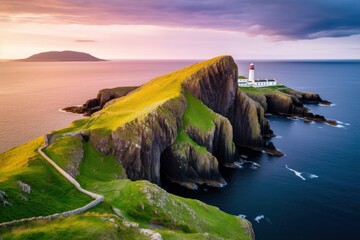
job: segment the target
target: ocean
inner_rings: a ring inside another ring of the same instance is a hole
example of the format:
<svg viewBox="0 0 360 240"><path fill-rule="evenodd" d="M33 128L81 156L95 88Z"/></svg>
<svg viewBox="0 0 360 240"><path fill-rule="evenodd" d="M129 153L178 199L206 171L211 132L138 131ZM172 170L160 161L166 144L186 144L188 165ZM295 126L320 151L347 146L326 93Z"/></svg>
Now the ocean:
<svg viewBox="0 0 360 240"><path fill-rule="evenodd" d="M254 61L256 78L275 77L277 81L297 90L317 92L322 98L333 102L332 106L307 105L313 112L338 121L339 125L335 127L320 123L305 123L301 120L294 120L276 116L268 116L272 128L277 136L271 140L286 156L280 158L244 150L251 160L255 161L262 166L253 170L249 165L237 170L221 169L228 185L222 189L204 188L198 191L189 191L168 183L164 187L170 192L186 197L195 198L215 206L228 213L244 217L252 222L257 240L338 239L357 239L360 235L360 149L359 144L360 120L360 61ZM111 87L139 85L155 77L196 62L196 60L121 60L104 62L27 63L15 62L0 62L0 153L42 135L52 130L67 126L72 121L82 117L78 115L59 111L63 107L82 104L88 99L96 97L98 90ZM239 74L248 75L248 66L251 61L237 61L239 68Z"/></svg>

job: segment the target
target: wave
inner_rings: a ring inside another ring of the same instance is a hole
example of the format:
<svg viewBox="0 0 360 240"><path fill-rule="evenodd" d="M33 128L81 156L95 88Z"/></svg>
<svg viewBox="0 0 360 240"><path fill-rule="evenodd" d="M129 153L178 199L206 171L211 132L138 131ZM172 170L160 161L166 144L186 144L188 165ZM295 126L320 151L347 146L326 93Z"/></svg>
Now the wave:
<svg viewBox="0 0 360 240"><path fill-rule="evenodd" d="M246 219L247 216L243 214L240 214L237 216L243 219Z"/></svg>
<svg viewBox="0 0 360 240"><path fill-rule="evenodd" d="M274 138L280 139L284 137L281 136L277 136Z"/></svg>
<svg viewBox="0 0 360 240"><path fill-rule="evenodd" d="M314 174L308 174L308 177L311 178L317 178L320 177Z"/></svg>
<svg viewBox="0 0 360 240"><path fill-rule="evenodd" d="M295 175L299 177L300 178L305 181L306 180L302 175L302 173L290 168L286 165L286 168L291 171L295 173Z"/></svg>
<svg viewBox="0 0 360 240"><path fill-rule="evenodd" d="M290 168L286 165L285 166L286 168L291 171L295 173L295 175L299 177L300 178L305 181L307 179L305 178L306 177L310 179L319 178L319 176L317 175L305 172L300 172ZM305 176L304 178L304 174Z"/></svg>
<svg viewBox="0 0 360 240"><path fill-rule="evenodd" d="M255 216L254 220L259 223L261 222L259 221L265 218L265 216L264 215L260 215L256 217Z"/></svg>

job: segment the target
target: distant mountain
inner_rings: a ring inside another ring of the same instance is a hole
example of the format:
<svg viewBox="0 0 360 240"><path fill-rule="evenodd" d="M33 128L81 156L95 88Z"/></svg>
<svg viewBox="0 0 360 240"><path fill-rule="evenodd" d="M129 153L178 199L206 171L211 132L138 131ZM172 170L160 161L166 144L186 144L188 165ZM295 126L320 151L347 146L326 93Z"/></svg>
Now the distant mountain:
<svg viewBox="0 0 360 240"><path fill-rule="evenodd" d="M16 61L27 62L51 62L72 61L105 61L105 60L97 58L87 53L72 51L49 51L51 52L46 52L35 54L27 58L23 59L16 60Z"/></svg>

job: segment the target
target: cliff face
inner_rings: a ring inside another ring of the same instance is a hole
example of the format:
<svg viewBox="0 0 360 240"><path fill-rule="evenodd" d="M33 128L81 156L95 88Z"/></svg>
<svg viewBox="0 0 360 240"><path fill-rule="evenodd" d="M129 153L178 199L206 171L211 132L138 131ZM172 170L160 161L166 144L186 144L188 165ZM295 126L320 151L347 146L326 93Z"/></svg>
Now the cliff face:
<svg viewBox="0 0 360 240"><path fill-rule="evenodd" d="M232 109L238 87L237 86L237 79L238 73L237 66L231 56L227 56L222 58L217 62L211 66L207 66L186 79L183 84L184 89L190 92L194 96L202 101L207 106L215 112L231 119L232 113Z"/></svg>
<svg viewBox="0 0 360 240"><path fill-rule="evenodd" d="M264 118L264 110L261 105L250 98L244 93L238 90L236 97L234 109L234 116L233 125L235 134L234 141L239 145L250 147L265 147L265 144L262 137L269 137L274 134L270 128L269 121Z"/></svg>
<svg viewBox="0 0 360 240"><path fill-rule="evenodd" d="M215 114L215 118L210 120L212 124L212 128L205 130L201 129L193 125L182 126L175 142L162 153L161 160L162 172L172 181L192 189L197 189L197 185L204 184L211 186L220 187L226 184L219 171L219 164L228 167L235 167L235 163L238 158L236 152L235 144L233 142L233 130L229 120L219 114Z"/></svg>
<svg viewBox="0 0 360 240"><path fill-rule="evenodd" d="M119 127L115 131L103 133L102 129L91 131L90 140L98 150L106 154L112 153L121 163L126 170L127 175L131 180L145 179L155 183L160 184L160 157L165 148L173 143L177 135L177 130L181 123L181 118L186 104L182 94L180 97L169 100L159 107L142 118L137 119Z"/></svg>

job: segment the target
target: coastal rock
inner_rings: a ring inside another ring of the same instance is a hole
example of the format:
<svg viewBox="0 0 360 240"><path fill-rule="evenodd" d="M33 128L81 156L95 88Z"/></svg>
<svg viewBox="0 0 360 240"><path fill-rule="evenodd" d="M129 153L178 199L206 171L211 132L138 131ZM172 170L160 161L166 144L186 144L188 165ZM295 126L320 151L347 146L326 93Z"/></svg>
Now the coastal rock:
<svg viewBox="0 0 360 240"><path fill-rule="evenodd" d="M235 145L233 142L233 131L229 120L218 114L214 121L214 127L206 131L199 129L194 126L189 126L185 128L181 134L185 135L188 141L177 141L169 147L165 149L161 157L161 163L162 171L169 180L191 189L197 189L197 186L204 184L215 187L221 187L227 184L219 172L219 164L228 167L236 167L234 163L237 158Z"/></svg>
<svg viewBox="0 0 360 240"><path fill-rule="evenodd" d="M206 150L216 157L219 161L219 163L225 166L232 167L234 162L236 159L236 148L233 142L233 131L232 126L229 120L221 115L217 115L214 121L214 127L207 131L203 131L193 126L186 127L185 131L191 139L201 146L205 146Z"/></svg>
<svg viewBox="0 0 360 240"><path fill-rule="evenodd" d="M219 164L217 159L203 147L198 145L184 142L174 144L165 150L162 156L162 170L169 180L191 189L197 189L197 185L205 184L210 186L219 187L224 186L226 183L219 171Z"/></svg>
<svg viewBox="0 0 360 240"><path fill-rule="evenodd" d="M125 96L132 91L138 88L137 86L131 86L129 87L120 87L108 89L104 89L100 90L96 98L99 103L98 106L100 106L102 109L106 103L113 99L119 98Z"/></svg>
<svg viewBox="0 0 360 240"><path fill-rule="evenodd" d="M103 89L98 92L97 97L97 98L90 99L86 101L83 105L77 106L73 106L67 107L62 109L63 111L75 113L79 114L83 114L85 116L89 116L94 113L101 110L105 105L105 104L114 99L116 99L125 96L131 92L132 91L138 88L138 87L131 86L129 87L120 87L108 89Z"/></svg>
<svg viewBox="0 0 360 240"><path fill-rule="evenodd" d="M290 117L297 117L304 118L305 121L309 122L313 121L320 122L325 122L331 125L337 125L336 121L328 120L323 116L316 114L311 113L303 104L317 104L330 105L331 102L322 99L319 94L313 93L306 93L287 88L279 88L278 90L271 93L267 93L262 95L257 94L253 94L249 92L246 93L249 97L260 104L264 109L266 113L270 113Z"/></svg>
<svg viewBox="0 0 360 240"><path fill-rule="evenodd" d="M318 104L329 105L332 103L330 102L322 99L319 94L315 93L310 93L302 92L287 88L283 89L280 89L280 91L285 93L296 97L300 102L304 103L313 104Z"/></svg>
<svg viewBox="0 0 360 240"><path fill-rule="evenodd" d="M233 123L234 133L234 142L238 145L246 147L255 148L266 148L266 146L263 138L273 136L273 132L270 128L269 122L264 116L264 110L261 105L250 98L243 92L239 90L237 93L235 102L234 111Z"/></svg>

